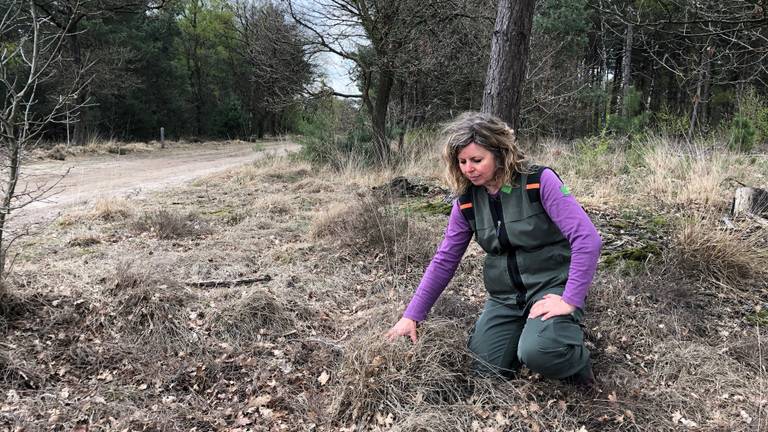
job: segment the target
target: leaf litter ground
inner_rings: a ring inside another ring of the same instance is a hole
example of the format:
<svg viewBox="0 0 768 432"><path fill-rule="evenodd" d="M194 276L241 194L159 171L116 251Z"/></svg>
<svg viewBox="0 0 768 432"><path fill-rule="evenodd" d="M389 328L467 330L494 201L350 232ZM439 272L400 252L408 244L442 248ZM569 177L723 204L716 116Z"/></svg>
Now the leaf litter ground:
<svg viewBox="0 0 768 432"><path fill-rule="evenodd" d="M422 330L419 344L383 342L382 334L398 318L440 238L447 219L441 212L428 211L444 192L431 180L411 179L424 186L409 196L387 189L388 179L348 178L287 158L273 158L143 199L115 200L66 213L40 235L26 240L3 293L0 353L0 430L112 430L183 431L312 430L491 431L514 430L548 431L641 430L761 430L767 428L765 331L750 317L765 299L765 282L743 279L744 286L724 288L723 282L704 277L675 261L674 231L655 214L627 215L623 208L588 208L606 243L602 263L589 300L586 333L600 383L599 389L582 390L525 372L512 381L472 375L466 339L484 298L481 279L482 253L473 245ZM219 281L211 287L198 287L200 281ZM234 284L252 277L261 282Z"/></svg>

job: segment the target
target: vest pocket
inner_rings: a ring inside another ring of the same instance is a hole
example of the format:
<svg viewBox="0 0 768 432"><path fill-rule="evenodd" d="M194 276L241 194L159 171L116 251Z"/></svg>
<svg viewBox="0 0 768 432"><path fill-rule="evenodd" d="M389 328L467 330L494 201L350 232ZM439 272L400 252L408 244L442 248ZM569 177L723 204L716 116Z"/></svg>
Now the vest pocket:
<svg viewBox="0 0 768 432"><path fill-rule="evenodd" d="M551 287L564 286L567 282L570 263L570 251L566 243L548 245L535 250L518 250L518 259L519 267L523 282L526 287L534 290Z"/></svg>
<svg viewBox="0 0 768 432"><path fill-rule="evenodd" d="M507 269L507 255L494 255L488 254L486 256L483 275L485 288L491 294L502 294L515 292L514 287Z"/></svg>

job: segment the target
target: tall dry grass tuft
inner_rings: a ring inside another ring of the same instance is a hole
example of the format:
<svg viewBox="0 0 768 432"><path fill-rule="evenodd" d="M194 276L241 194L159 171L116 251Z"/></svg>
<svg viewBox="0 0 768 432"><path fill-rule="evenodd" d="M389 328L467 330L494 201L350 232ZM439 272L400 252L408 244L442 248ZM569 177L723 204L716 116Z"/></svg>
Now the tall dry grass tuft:
<svg viewBox="0 0 768 432"><path fill-rule="evenodd" d="M553 138L539 140L534 144L528 144L526 150L531 161L536 164L549 167L556 171L582 204L591 207L602 207L608 205L623 205L631 194L624 193L626 178L627 155L624 150L612 148L608 146L597 146L589 143L573 144Z"/></svg>
<svg viewBox="0 0 768 432"><path fill-rule="evenodd" d="M194 344L197 340L197 336L187 325L190 313L190 307L196 299L196 295L189 289L165 277L162 272L145 264L134 261L125 261L117 265L105 294L113 298L108 304L114 309L109 315L112 321L110 330L116 334L125 334L131 343L140 343L144 350L161 352L171 351Z"/></svg>
<svg viewBox="0 0 768 432"><path fill-rule="evenodd" d="M201 236L210 233L210 227L194 213L180 213L174 212L164 209L158 209L145 212L136 219L132 224L133 230L140 233L150 233L161 239L167 240L170 239Z"/></svg>
<svg viewBox="0 0 768 432"><path fill-rule="evenodd" d="M419 407L460 404L471 395L469 363L471 358L466 346L466 332L453 322L435 319L430 321L422 329L418 343L412 344L403 340L399 343L389 343L382 337L383 329L375 327L361 333L345 345L343 362L337 372L334 388L335 395L331 409L334 420L342 425L351 421L370 422L377 415L402 417L406 413L417 411Z"/></svg>
<svg viewBox="0 0 768 432"><path fill-rule="evenodd" d="M266 185L267 187L276 183L294 183L302 180L317 170L309 162L297 160L288 156L274 155L269 155L254 161L254 163L238 169L230 170L222 174L210 177L211 180L216 181L222 178L226 181L234 184L240 186Z"/></svg>
<svg viewBox="0 0 768 432"><path fill-rule="evenodd" d="M441 160L441 145L442 136L438 130L422 128L424 129L412 129L407 132L402 142L402 146L397 149L397 164L392 168L393 172L388 173L390 178L398 176L414 176L430 178L441 178L443 173L443 164Z"/></svg>
<svg viewBox="0 0 768 432"><path fill-rule="evenodd" d="M639 171L637 177L638 189L648 197L668 205L677 206L695 206L721 209L727 207L732 197L727 180L731 178L740 178L743 182L752 177L744 168L744 155L710 147L685 145L658 138L648 141L641 151L643 159L643 169Z"/></svg>
<svg viewBox="0 0 768 432"><path fill-rule="evenodd" d="M399 208L394 202L391 196L371 194L367 194L353 199L349 204L333 206L316 218L311 227L310 234L313 239L334 240L343 246L350 247L361 255L375 258L377 254L384 257L390 270L397 274L402 271L409 265L423 266L428 262L435 250L440 227L425 222Z"/></svg>
<svg viewBox="0 0 768 432"><path fill-rule="evenodd" d="M344 178L347 185L359 185L363 187L377 186L398 176L434 179L441 179L443 175L443 165L440 158L440 142L441 136L438 131L429 129L417 129L408 131L402 143L392 143L393 151L392 162L384 166L371 166L371 162L362 154L358 152L348 152L339 154L338 159L328 171L323 173L334 181L338 178Z"/></svg>
<svg viewBox="0 0 768 432"><path fill-rule="evenodd" d="M113 221L126 219L132 215L132 207L128 200L121 198L102 198L95 202L91 215L93 218L104 221Z"/></svg>
<svg viewBox="0 0 768 432"><path fill-rule="evenodd" d="M12 388L18 388L31 389L38 388L40 384L44 381L43 377L35 370L25 364L25 360L16 359L14 355L0 347L0 384Z"/></svg>
<svg viewBox="0 0 768 432"><path fill-rule="evenodd" d="M235 345L247 344L257 340L260 335L275 337L282 336L296 329L298 325L295 315L289 302L266 289L259 288L238 298L228 302L212 320L212 334L217 337Z"/></svg>
<svg viewBox="0 0 768 432"><path fill-rule="evenodd" d="M124 155L137 152L146 152L154 150L154 147L150 144L142 142L134 142L128 143L122 142L114 138L107 139L97 135L90 138L86 144L81 150L86 153L107 154ZM77 147L72 147L69 149L73 149Z"/></svg>
<svg viewBox="0 0 768 432"><path fill-rule="evenodd" d="M566 408L562 389L557 383L548 383L544 389L531 384L527 379L515 380L480 376L472 372L473 355L466 347L467 327L452 320L432 318L420 330L418 343L413 344L405 338L394 343L386 342L382 336L385 329L376 324L367 326L343 346L341 366L334 373L331 390L333 397L330 412L334 424L376 424L400 431L531 430L543 430L549 425L558 424L564 429L576 430L583 419L570 416Z"/></svg>
<svg viewBox="0 0 768 432"><path fill-rule="evenodd" d="M768 269L768 252L765 248L763 232L742 232L735 230L726 230L713 216L704 218L687 218L682 220L673 239L671 252L668 258L682 270L694 275L713 280L732 288L747 287L751 281L758 280L766 276Z"/></svg>

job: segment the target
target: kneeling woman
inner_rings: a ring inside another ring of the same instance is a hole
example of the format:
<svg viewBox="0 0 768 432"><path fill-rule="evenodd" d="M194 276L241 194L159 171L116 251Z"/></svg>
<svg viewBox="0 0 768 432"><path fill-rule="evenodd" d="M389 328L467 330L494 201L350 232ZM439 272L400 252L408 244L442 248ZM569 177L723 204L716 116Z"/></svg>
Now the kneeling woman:
<svg viewBox="0 0 768 432"><path fill-rule="evenodd" d="M584 211L554 171L548 168L531 165L517 146L513 131L501 120L488 114L466 113L448 126L443 154L449 182L458 198L454 203L444 238L403 316L386 334L389 340L408 335L415 343L417 323L423 320L451 279L473 235L486 254L483 277L488 296L484 309L477 321L468 346L477 357L477 370L511 376L522 364L544 376L589 385L594 382L589 352L583 343L583 333L580 327L585 299L596 268L601 246L600 236Z"/></svg>

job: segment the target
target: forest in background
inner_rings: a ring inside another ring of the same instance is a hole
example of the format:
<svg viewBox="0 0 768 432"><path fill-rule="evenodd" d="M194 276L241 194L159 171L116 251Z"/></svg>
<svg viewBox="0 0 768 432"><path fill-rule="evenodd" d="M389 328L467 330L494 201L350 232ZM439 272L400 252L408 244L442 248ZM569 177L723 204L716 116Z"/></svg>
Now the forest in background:
<svg viewBox="0 0 768 432"><path fill-rule="evenodd" d="M238 0L142 0L138 1L34 0L44 33L66 32L49 79L41 83L32 112L45 113L62 100L77 107L66 120L47 125L45 136L48 141L83 143L96 137L129 140L157 140L161 126L169 138L260 138L267 134L294 132L305 134L318 159L326 157L322 146L365 149L378 125L400 148L409 131L428 129L465 110L480 110L496 10L495 2L484 0L270 2ZM689 140L715 135L737 148L748 150L768 138L768 106L765 93L766 21L763 1L615 0L538 0L536 6L518 129L524 137L555 136L568 139L609 134L635 138L650 130ZM329 87L323 73L322 54L330 52L346 59L360 92L342 95ZM7 51L19 42L20 27L6 26L0 34L0 47ZM83 83L80 91L67 93L75 76ZM24 63L5 64L11 78Z"/></svg>

